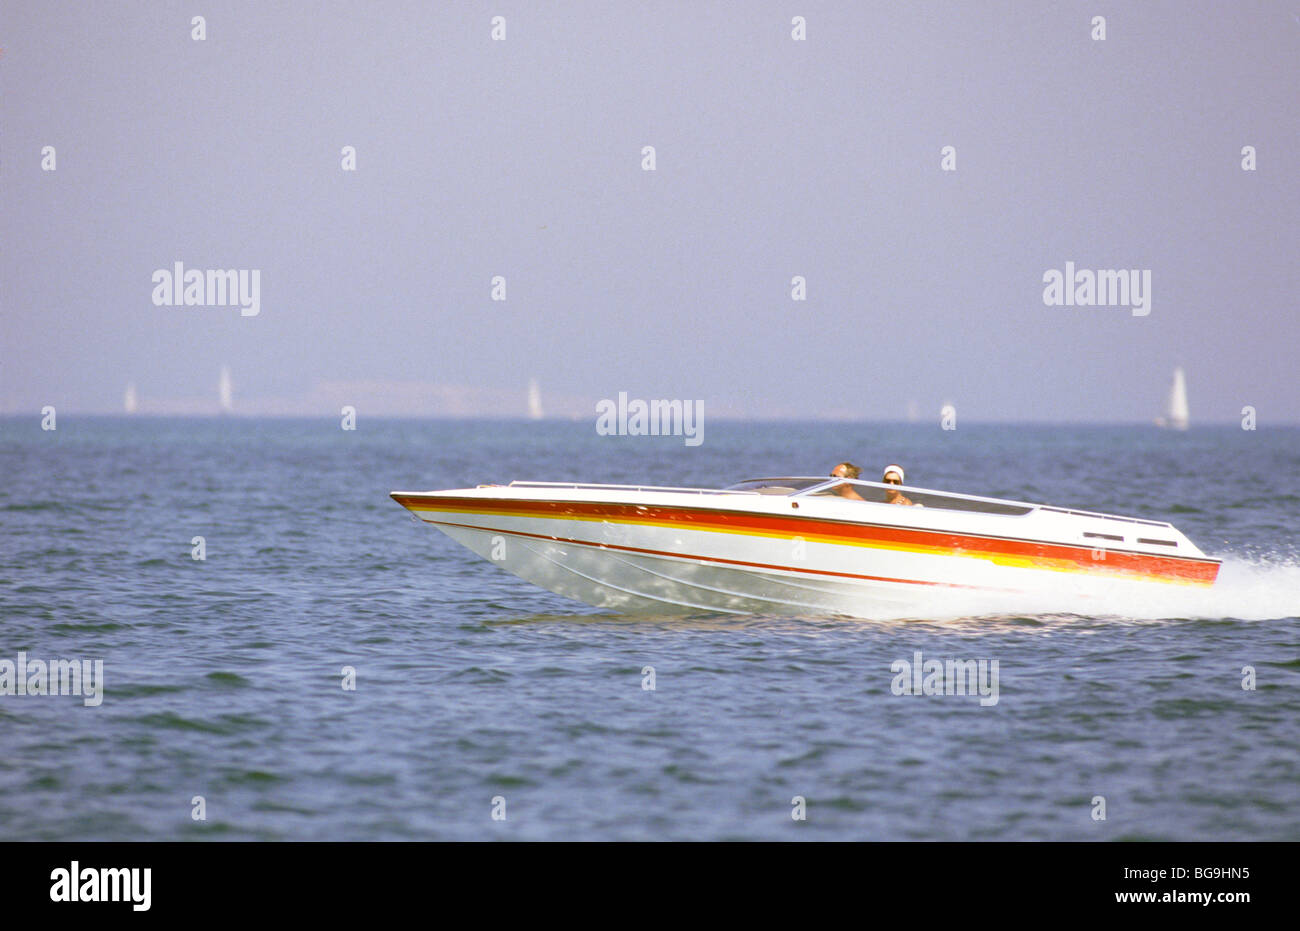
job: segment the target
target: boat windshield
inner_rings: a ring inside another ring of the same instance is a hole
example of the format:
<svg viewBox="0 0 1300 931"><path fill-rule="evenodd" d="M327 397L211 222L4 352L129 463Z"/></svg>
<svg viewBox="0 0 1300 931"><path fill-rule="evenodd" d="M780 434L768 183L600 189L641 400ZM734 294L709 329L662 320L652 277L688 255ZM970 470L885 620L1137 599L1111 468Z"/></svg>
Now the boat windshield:
<svg viewBox="0 0 1300 931"><path fill-rule="evenodd" d="M925 507L1016 516L1032 513L1036 506L1031 504L967 495L939 492L905 486L895 486L858 479L843 479L805 476L751 479L729 487L724 491L787 496L801 496L837 498L847 502L892 503L893 496L901 491L914 504ZM852 494L845 495L844 490L851 490Z"/></svg>
<svg viewBox="0 0 1300 931"><path fill-rule="evenodd" d="M727 487L726 491L746 492L776 495L791 495L827 482L829 478L791 477L767 478L747 480Z"/></svg>
<svg viewBox="0 0 1300 931"><path fill-rule="evenodd" d="M975 496L936 492L904 486L893 486L880 483L853 479L843 479L835 481L829 480L825 488L811 490L807 493L812 496L838 496L844 500L883 503L893 503L893 497L901 492L912 504L926 507L1011 515L1024 515L1034 510L1034 505Z"/></svg>

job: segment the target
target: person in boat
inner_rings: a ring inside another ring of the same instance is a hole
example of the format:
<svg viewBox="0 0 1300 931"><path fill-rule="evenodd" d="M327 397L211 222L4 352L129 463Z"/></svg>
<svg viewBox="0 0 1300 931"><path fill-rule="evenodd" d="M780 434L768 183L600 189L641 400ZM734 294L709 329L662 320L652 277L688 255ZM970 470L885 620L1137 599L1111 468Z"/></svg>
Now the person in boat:
<svg viewBox="0 0 1300 931"><path fill-rule="evenodd" d="M882 478L883 483L891 485L903 485L905 476L903 468L896 464L890 464L885 469ZM895 489L887 489L886 494L886 502L892 504L915 506L920 506Z"/></svg>
<svg viewBox="0 0 1300 931"><path fill-rule="evenodd" d="M850 478L855 479L860 477L861 472L860 468L847 461L839 464L832 469L829 477L836 478ZM855 500L864 500L850 484L843 484L835 487L832 491L839 496Z"/></svg>

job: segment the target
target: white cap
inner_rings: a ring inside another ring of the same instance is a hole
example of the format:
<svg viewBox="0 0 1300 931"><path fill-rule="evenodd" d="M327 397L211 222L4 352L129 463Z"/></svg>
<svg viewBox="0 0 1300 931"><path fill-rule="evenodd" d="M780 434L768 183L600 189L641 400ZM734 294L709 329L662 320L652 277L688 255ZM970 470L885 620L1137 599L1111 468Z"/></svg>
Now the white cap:
<svg viewBox="0 0 1300 931"><path fill-rule="evenodd" d="M905 474L903 468L896 464L891 464L886 467L882 476L882 480L888 477L892 471L892 473L896 473L901 483L905 481Z"/></svg>

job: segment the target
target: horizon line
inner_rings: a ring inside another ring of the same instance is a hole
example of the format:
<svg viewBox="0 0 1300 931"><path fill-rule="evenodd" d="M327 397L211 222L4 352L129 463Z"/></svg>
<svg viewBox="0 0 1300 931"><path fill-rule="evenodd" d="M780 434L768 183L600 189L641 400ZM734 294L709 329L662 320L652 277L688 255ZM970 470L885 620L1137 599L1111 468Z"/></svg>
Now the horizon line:
<svg viewBox="0 0 1300 931"><path fill-rule="evenodd" d="M193 413L74 411L62 415L82 419L127 420L192 420L215 421L240 420L249 422L267 420L333 421L340 419L338 414L244 413L236 411ZM1186 431L1162 428L1155 420L1015 419L987 419L965 418L961 423L987 426L1002 425L1046 426L1126 426L1163 430L1170 433L1187 432L1202 427L1240 426L1239 418L1199 421L1189 425ZM550 424L577 423L596 420L592 415L531 417L523 415L487 414L377 414L364 414L364 420L395 421L420 421L538 423ZM747 424L780 424L803 423L854 425L877 425L938 427L938 421L879 418L862 420L818 417L753 417L719 416L710 419L714 423ZM0 420L40 419L41 411L29 412L0 411ZM1269 426L1299 427L1300 420L1270 421Z"/></svg>

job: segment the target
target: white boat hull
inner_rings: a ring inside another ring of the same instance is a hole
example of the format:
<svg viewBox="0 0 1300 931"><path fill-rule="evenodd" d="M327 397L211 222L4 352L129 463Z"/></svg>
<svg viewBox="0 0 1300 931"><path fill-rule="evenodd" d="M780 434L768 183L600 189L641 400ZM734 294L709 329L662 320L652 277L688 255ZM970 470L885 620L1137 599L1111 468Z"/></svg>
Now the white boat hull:
<svg viewBox="0 0 1300 931"><path fill-rule="evenodd" d="M482 557L541 588L608 610L629 614L714 612L888 618L1040 610L1070 602L1082 605L1129 590L1149 590L1153 585L1206 584L1204 564L1214 563L1195 552L1188 570L1163 554L1121 553L1084 545L987 535L989 528L1026 534L1026 517L948 512L833 499L797 499L798 512L785 497L712 498L704 508L699 494L645 491L615 503L575 491L557 497L495 489L426 493L393 493L400 503ZM1070 522L1091 527L1085 520L1044 513L1035 522L1041 534Z"/></svg>

